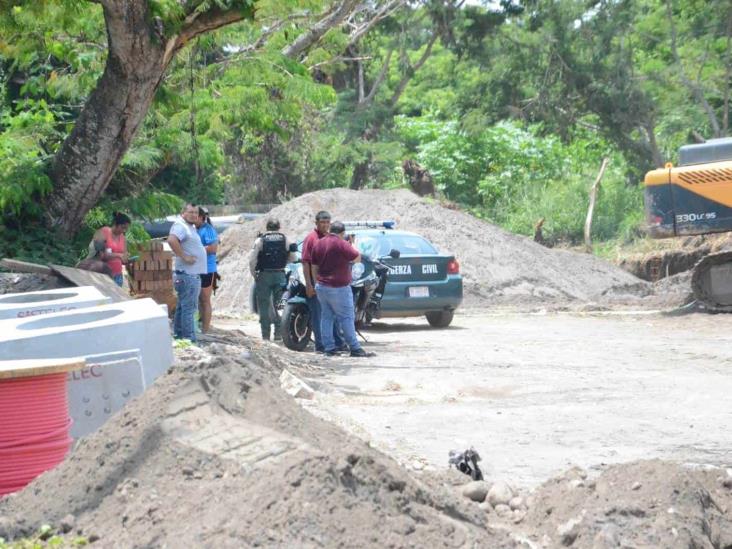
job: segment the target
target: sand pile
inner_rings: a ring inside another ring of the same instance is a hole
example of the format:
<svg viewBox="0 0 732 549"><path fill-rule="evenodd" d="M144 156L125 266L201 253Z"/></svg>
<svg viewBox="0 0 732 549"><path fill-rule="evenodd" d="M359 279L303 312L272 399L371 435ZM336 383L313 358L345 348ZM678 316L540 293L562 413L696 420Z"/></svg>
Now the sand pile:
<svg viewBox="0 0 732 549"><path fill-rule="evenodd" d="M432 547L465 546L517 547L505 532L495 532L487 527L484 513L447 489L433 488L413 478L391 460L333 426L306 413L274 383L275 367L253 363L243 347L221 343L209 345L210 354L192 348L174 368L97 432L80 443L63 465L36 480L24 491L0 501L0 538L28 535L46 523L65 532L70 540L80 534L106 547L236 547L259 546L298 547Z"/></svg>
<svg viewBox="0 0 732 549"><path fill-rule="evenodd" d="M272 210L269 215L279 219L286 234L299 239L312 229L315 212L325 209L340 220L394 219L398 228L421 234L434 243L440 251L454 254L460 264L464 280L465 306L475 306L555 303L596 300L627 295L638 297L648 292L646 284L628 273L591 255L545 248L524 237L512 234L463 212L443 207L436 202L421 198L406 190L383 191L379 190L352 191L345 189L332 189L303 195ZM220 271L225 279L215 299L215 307L218 312L240 313L248 311L250 278L246 260L255 238L264 227L264 220L256 220L229 229L223 235L220 250Z"/></svg>
<svg viewBox="0 0 732 549"><path fill-rule="evenodd" d="M660 460L651 460L611 466L596 479L589 479L582 469L572 469L546 482L529 497L530 507L523 526L533 539L549 547L571 546L598 549L629 547L732 548L732 471L715 468L703 469L692 469Z"/></svg>

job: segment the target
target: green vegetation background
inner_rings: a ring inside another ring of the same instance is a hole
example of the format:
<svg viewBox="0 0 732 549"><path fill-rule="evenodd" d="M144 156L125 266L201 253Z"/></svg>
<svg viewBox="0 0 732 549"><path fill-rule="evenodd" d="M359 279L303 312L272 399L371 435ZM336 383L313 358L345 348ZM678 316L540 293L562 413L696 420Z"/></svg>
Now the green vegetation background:
<svg viewBox="0 0 732 549"><path fill-rule="evenodd" d="M48 168L102 72L106 58L106 36L101 6L79 1L24 3L2 1L0 12L0 255L40 261L76 262L95 228L107 222L113 210L126 210L138 221L175 213L183 199L208 204L274 203L308 191L342 186L380 188L407 187L401 165L412 158L429 171L440 194L481 218L528 236L539 218L545 218L544 237L571 244L581 241L589 190L604 157L611 159L600 190L592 235L606 254L617 244L640 238L643 214L641 181L644 173L665 161L674 161L679 146L696 138L728 136L730 89L732 85L732 4L722 0L552 1L505 1L484 6L443 1L403 3L354 42L347 27L334 30L297 62L279 53L329 3L267 0L258 3L257 19L232 25L197 39L175 58L143 126L101 202L90 212L74 241L60 240L42 227L42 198L53 188ZM168 24L176 18L176 2L150 1L152 11ZM133 228L132 242L146 238L138 222Z"/></svg>

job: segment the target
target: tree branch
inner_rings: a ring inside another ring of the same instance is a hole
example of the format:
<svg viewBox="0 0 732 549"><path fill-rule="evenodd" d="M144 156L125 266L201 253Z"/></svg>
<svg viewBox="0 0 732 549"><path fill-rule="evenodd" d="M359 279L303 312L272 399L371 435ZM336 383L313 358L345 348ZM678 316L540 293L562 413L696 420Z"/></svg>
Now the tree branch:
<svg viewBox="0 0 732 549"><path fill-rule="evenodd" d="M311 70L322 66L341 62L356 61L363 61L372 60L374 57L367 55L362 56L351 57L343 56L336 56L331 59L317 63L308 66L308 69Z"/></svg>
<svg viewBox="0 0 732 549"><path fill-rule="evenodd" d="M315 44L331 29L341 24L351 14L361 0L343 0L342 2L324 14L321 19L312 25L309 30L296 38L294 42L285 47L281 52L285 57L296 58L309 49Z"/></svg>
<svg viewBox="0 0 732 549"><path fill-rule="evenodd" d="M391 0L375 13L375 15L359 26L355 26L356 28L350 34L347 46L350 46L354 44L375 25L382 20L388 17L401 7L406 4L406 0Z"/></svg>
<svg viewBox="0 0 732 549"><path fill-rule="evenodd" d="M390 48L388 52L385 60L376 79L373 84L367 96L363 99L363 104L366 105L370 104L373 100L378 90L384 81L386 76L388 72L389 67L391 58L395 48Z"/></svg>
<svg viewBox="0 0 732 549"><path fill-rule="evenodd" d="M195 12L186 17L178 35L171 37L166 44L166 52L164 60L166 66L174 55L192 39L200 35L222 27L231 24L238 22L251 17L253 13L248 13L243 10L236 10L232 9L224 10L218 8L214 8L203 12Z"/></svg>
<svg viewBox="0 0 732 549"><path fill-rule="evenodd" d="M433 47L438 38L438 33L434 32L428 43L426 48L422 55L415 65L409 67L406 74L402 78L392 96L389 102L391 108L395 108L396 104L414 75L428 59L432 52Z"/></svg>

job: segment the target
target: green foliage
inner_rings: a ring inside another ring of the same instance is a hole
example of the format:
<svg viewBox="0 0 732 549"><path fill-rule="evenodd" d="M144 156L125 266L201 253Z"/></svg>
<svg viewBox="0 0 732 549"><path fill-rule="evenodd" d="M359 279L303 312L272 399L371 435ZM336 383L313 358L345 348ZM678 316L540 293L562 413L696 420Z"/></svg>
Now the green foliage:
<svg viewBox="0 0 732 549"><path fill-rule="evenodd" d="M176 212L182 199L205 203L245 200L265 203L312 190L349 185L391 188L404 185L400 167L404 158L413 158L429 170L442 194L513 231L530 234L537 219L546 218L545 235L575 241L581 237L589 188L604 156L612 159L600 191L594 226L594 237L627 240L636 235L643 215L637 183L645 171L669 158L694 136L728 135L732 67L731 4L726 0L496 2L483 6L431 1L405 4L351 45L347 29L333 29L299 61L283 57L281 51L333 5L323 0L259 0L240 0L149 0L152 17L159 18L167 37L177 32L190 10L241 9L246 20L193 39L172 61L146 119L100 204L89 213L78 241L61 244L38 224L40 199L52 189L49 166L102 73L108 55L102 5L84 0L0 1L0 254L32 259L75 262L95 227L107 222L112 210L126 211L138 221ZM136 222L129 237L132 244L145 238ZM438 37L423 65L416 66L434 36ZM278 29L257 49L251 46L272 29ZM373 6L353 16L356 25Z"/></svg>
<svg viewBox="0 0 732 549"><path fill-rule="evenodd" d="M88 545L88 541L85 537L65 538L54 534L51 526L46 524L41 526L38 532L32 537L19 539L12 541L7 541L0 537L0 549L45 549L73 547L82 547Z"/></svg>
<svg viewBox="0 0 732 549"><path fill-rule="evenodd" d="M454 121L443 122L433 115L417 118L397 117L396 129L416 153L417 161L431 172L437 187L447 198L468 205L475 215L494 221L515 232L530 235L538 219L546 218L546 234L551 237L574 242L582 238L589 189L604 156L611 156L611 164L602 184L593 225L593 234L599 238L609 238L621 232L630 235L637 226L640 217L632 212L642 212L642 194L636 186L627 187L623 175L625 167L622 157L596 137L578 135L569 145L552 136L541 137L538 127L525 129L514 123L504 122L475 133L466 132Z"/></svg>

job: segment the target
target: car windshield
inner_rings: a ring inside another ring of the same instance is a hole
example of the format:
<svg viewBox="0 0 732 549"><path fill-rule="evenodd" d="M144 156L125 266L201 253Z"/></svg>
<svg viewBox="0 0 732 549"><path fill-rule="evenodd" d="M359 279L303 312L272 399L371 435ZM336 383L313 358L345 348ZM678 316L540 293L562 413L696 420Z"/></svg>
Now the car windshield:
<svg viewBox="0 0 732 549"><path fill-rule="evenodd" d="M371 257L381 257L389 255L392 249L398 250L401 254L406 255L412 254L417 255L430 255L439 253L426 239L416 235L382 233L384 234L372 235L367 234L361 235L357 235L355 244L358 249L364 256Z"/></svg>

